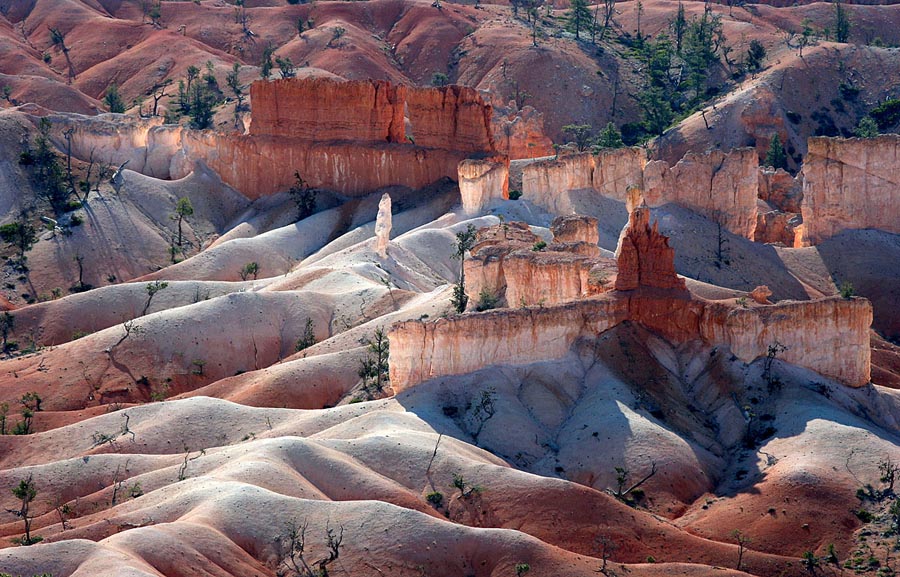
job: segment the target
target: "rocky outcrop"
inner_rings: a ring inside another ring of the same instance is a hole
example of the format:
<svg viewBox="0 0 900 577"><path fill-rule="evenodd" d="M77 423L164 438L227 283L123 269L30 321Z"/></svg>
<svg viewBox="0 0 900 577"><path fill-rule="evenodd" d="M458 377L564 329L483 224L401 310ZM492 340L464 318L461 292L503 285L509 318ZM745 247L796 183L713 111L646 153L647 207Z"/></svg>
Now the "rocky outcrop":
<svg viewBox="0 0 900 577"><path fill-rule="evenodd" d="M584 153L533 163L523 168L523 197L552 212L561 213L572 212L567 193L578 190L593 190L601 195L625 202L630 188L641 188L647 206L654 207L670 203L678 204L718 221L733 233L753 240L757 221L756 203L759 183L758 160L754 150L747 148L735 149L730 152L712 151L702 154L689 153L672 168L664 161L647 162L645 152L637 147L601 152L597 157Z"/></svg>
<svg viewBox="0 0 900 577"><path fill-rule="evenodd" d="M783 302L770 306L746 308L740 307L734 308L721 305L707 305L701 327L701 337L707 342L727 345L736 356L745 362L767 355L769 347L779 343L786 348L776 356L781 360L807 368L852 386L861 386L869 382L871 352L868 335L872 320L872 308L869 300L858 298L844 299L837 296L814 301Z"/></svg>
<svg viewBox="0 0 900 577"><path fill-rule="evenodd" d="M463 210L468 215L479 214L493 199L509 199L508 189L509 175L508 161L500 162L489 160L467 159L459 163L457 171Z"/></svg>
<svg viewBox="0 0 900 577"><path fill-rule="evenodd" d="M376 217L375 230L375 249L379 256L383 259L387 257L387 250L390 239L392 225L391 198L386 192L380 200Z"/></svg>
<svg viewBox="0 0 900 577"><path fill-rule="evenodd" d="M475 309L484 306L485 297L501 306L555 305L611 290L611 278L616 273L614 260L601 258L598 245L597 221L593 217L573 216L555 218L551 228L554 233L554 240L548 245L522 222L502 223L479 231L476 238L477 243L470 252L471 257L464 262L467 293Z"/></svg>
<svg viewBox="0 0 900 577"><path fill-rule="evenodd" d="M119 165L129 160L128 168L156 178L175 179L188 175L198 159L218 174L224 182L252 199L288 189L298 171L310 186L329 189L351 196L359 196L390 185L421 188L444 178L456 180L458 162L473 156L506 162L495 153L491 130L492 109L475 90L461 87L410 89L381 81L343 82L319 77L254 83L252 87L253 118L249 135L224 134L160 125L161 119L132 119L116 115L105 115L92 119L71 115L53 115L56 144L64 145L63 131L72 127L73 156L86 161L93 155L95 161ZM407 140L404 114L409 113L411 135Z"/></svg>
<svg viewBox="0 0 900 577"><path fill-rule="evenodd" d="M810 138L803 168L803 198L801 208L803 219L803 246L815 245L845 230L873 228L900 234L900 179L897 168L900 164L900 135L883 135L876 138L860 139L849 139L818 137Z"/></svg>
<svg viewBox="0 0 900 577"><path fill-rule="evenodd" d="M782 212L775 210L759 210L757 217L757 225L754 235L754 242L780 244L789 247L799 247L801 225L799 214Z"/></svg>
<svg viewBox="0 0 900 577"><path fill-rule="evenodd" d="M625 296L621 293L612 293L559 305L522 309L505 309L442 319L433 322L409 321L394 326L389 334L391 350L391 384L398 392L434 377L468 373L493 365L530 363L564 357L579 338L592 338L626 320L637 322L675 343L697 340L712 346L726 348L742 361L748 363L768 354L770 346L781 344L787 347L777 354L777 359L809 369L853 387L863 386L870 381L870 353L868 333L872 318L871 304L865 299L843 299L836 297L810 302L789 302L766 306L738 307L687 297L650 292Z"/></svg>
<svg viewBox="0 0 900 577"><path fill-rule="evenodd" d="M749 148L740 148L727 153L715 150L700 154L689 153L672 168L662 161L649 162L644 170L643 193L647 204L653 208L670 202L678 204L719 222L732 233L753 240L757 222L758 172L758 158L755 151Z"/></svg>
<svg viewBox="0 0 900 577"><path fill-rule="evenodd" d="M746 364L770 354L857 388L870 381L869 328L872 322L872 306L868 300L833 297L815 301L768 304L769 288L760 286L751 293L752 302L712 302L692 296L674 270L674 253L665 237L649 222L649 209L643 205L632 212L617 249L617 265L552 249L566 243L552 244L548 253L523 248L536 237L524 223L503 223L479 232L472 256L464 264L471 292L486 291L509 304L520 303L523 307L451 317L434 322L408 321L394 326L389 334L391 350L390 377L396 392L433 377L469 373L491 365L530 363L564 357L578 339L590 339L626 320L636 322L673 343L699 341L711 347L724 347ZM614 291L591 290L591 275L615 274ZM554 222L554 229L568 234L574 220ZM538 298L539 309L524 308Z"/></svg>
<svg viewBox="0 0 900 577"><path fill-rule="evenodd" d="M626 199L626 194L629 189L635 187L643 189L643 172L648 160L645 149L637 147L630 147L617 149L601 150L595 158L595 165L592 177L593 188L602 195L611 198L622 201Z"/></svg>
<svg viewBox="0 0 900 577"><path fill-rule="evenodd" d="M588 243L593 245L597 245L599 241L599 236L598 221L596 218L582 215L563 215L557 217L552 221L550 229L553 236L554 243Z"/></svg>
<svg viewBox="0 0 900 577"><path fill-rule="evenodd" d="M411 145L397 144L359 145L351 143L317 143L306 146L283 138L221 135L209 132L184 131L181 150L172 159L171 177L179 178L189 173L192 168L189 159L200 158L228 184L253 199L288 189L294 181L294 171L299 172L310 186L332 190L351 196L360 196L389 185L399 185L415 189L424 187L443 178L454 180L457 176L457 165L465 157L458 152L438 149L425 149Z"/></svg>
<svg viewBox="0 0 900 577"><path fill-rule="evenodd" d="M556 214L564 214L573 212L565 193L578 190L588 190L592 188L592 176L594 160L590 153L581 153L532 163L523 168L522 177L522 188L523 198Z"/></svg>
<svg viewBox="0 0 900 577"><path fill-rule="evenodd" d="M469 87L452 85L436 88L408 88L406 105L411 126L413 142L419 147L445 149L470 153L494 153L495 149L491 123L492 107L485 102L478 91Z"/></svg>
<svg viewBox="0 0 900 577"><path fill-rule="evenodd" d="M520 111L516 107L515 102L510 102L508 107L502 108L495 107L492 122L492 127L496 149L499 153L504 154L512 160L549 156L554 154L553 143L544 132L543 115L531 106L526 105Z"/></svg>
<svg viewBox="0 0 900 577"><path fill-rule="evenodd" d="M252 116L250 134L256 136L274 136L314 142L349 141L358 143L405 142L404 113L406 87L379 80L344 81L328 78L304 78L254 82L251 86Z"/></svg>
<svg viewBox="0 0 900 577"><path fill-rule="evenodd" d="M559 358L565 355L576 339L585 334L600 334L626 319L626 301L596 299L552 307L520 309L507 309L467 315L432 322L408 321L395 325L389 334L391 355L390 366L390 381L395 391L400 392L416 384L437 376L469 373L491 365L528 363Z"/></svg>
<svg viewBox="0 0 900 577"><path fill-rule="evenodd" d="M674 263L674 249L669 246L667 237L658 232L658 223L650 224L650 209L645 206L636 208L631 214L624 233L620 238L616 251L618 270L615 283L616 290L627 291L644 287L653 288L685 290L685 280L676 275Z"/></svg>
<svg viewBox="0 0 900 577"><path fill-rule="evenodd" d="M782 169L774 169L770 167L759 167L758 192L758 197L777 209L787 213L800 213L802 196L802 178L794 176Z"/></svg>
<svg viewBox="0 0 900 577"><path fill-rule="evenodd" d="M752 298L756 303L765 305L772 304L768 299L773 294L769 287L764 285L760 285L753 289L749 294L750 298Z"/></svg>

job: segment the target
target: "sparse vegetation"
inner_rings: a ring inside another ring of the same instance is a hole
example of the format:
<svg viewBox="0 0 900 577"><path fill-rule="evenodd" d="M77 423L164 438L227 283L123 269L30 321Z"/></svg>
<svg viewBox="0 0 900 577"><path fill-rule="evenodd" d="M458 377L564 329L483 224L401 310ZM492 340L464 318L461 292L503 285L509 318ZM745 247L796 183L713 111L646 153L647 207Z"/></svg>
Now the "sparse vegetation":
<svg viewBox="0 0 900 577"><path fill-rule="evenodd" d="M313 320L309 317L307 317L303 334L298 339L295 346L295 351L299 352L308 348L316 344L317 340L315 336L315 325Z"/></svg>
<svg viewBox="0 0 900 577"><path fill-rule="evenodd" d="M107 106L110 113L125 113L125 105L119 93L119 90L117 84L113 83L108 88L104 96L103 101Z"/></svg>
<svg viewBox="0 0 900 577"><path fill-rule="evenodd" d="M474 246L476 234L476 230L473 224L468 224L466 231L456 232L456 242L455 251L450 257L460 261L460 270L458 282L454 285L451 303L457 313L463 313L467 307L468 301L468 296L465 290L465 273L464 264L465 254Z"/></svg>
<svg viewBox="0 0 900 577"><path fill-rule="evenodd" d="M476 305L476 311L484 311L496 308L499 303L499 297L492 291L485 287L479 293L479 299Z"/></svg>
<svg viewBox="0 0 900 577"><path fill-rule="evenodd" d="M31 512L31 504L37 496L37 490L32 478L29 474L29 477L20 481L12 490L13 496L21 502L19 509L7 509L7 512L11 513L23 521L24 525L24 536L16 542L26 547L44 540L40 536L32 536L31 531L31 524L33 516Z"/></svg>
<svg viewBox="0 0 900 577"><path fill-rule="evenodd" d="M140 316L145 316L156 294L168 287L168 282L164 281L158 281L158 280L147 284L145 288L148 296Z"/></svg>
<svg viewBox="0 0 900 577"><path fill-rule="evenodd" d="M779 135L777 133L772 137L763 165L777 169L780 168L787 169L787 156L785 152Z"/></svg>
<svg viewBox="0 0 900 577"><path fill-rule="evenodd" d="M315 212L317 196L317 191L309 186L307 182L302 177L297 170L294 174L295 180L294 185L289 189L288 193L295 204L298 212L297 220L300 221L310 216Z"/></svg>
<svg viewBox="0 0 900 577"><path fill-rule="evenodd" d="M325 541L326 555L315 561L309 561L306 556L309 555L307 539L308 521L300 525L293 521L288 527L288 535L280 540L282 553L277 572L278 577L328 577L329 573L328 567L338 560L344 535L344 527L340 526L337 532L326 524Z"/></svg>
<svg viewBox="0 0 900 577"><path fill-rule="evenodd" d="M845 299L852 298L855 294L855 290L853 285L851 282L845 280L841 284L839 288L839 292L841 297Z"/></svg>
<svg viewBox="0 0 900 577"><path fill-rule="evenodd" d="M458 473L454 473L451 486L459 490L460 492L460 498L465 499L478 494L482 493L484 489L479 485L470 485L462 475Z"/></svg>
<svg viewBox="0 0 900 577"><path fill-rule="evenodd" d="M382 391L384 386L389 380L389 364L390 344L386 333L382 327L378 327L372 337L365 337L359 342L366 346L366 354L360 362L360 367L358 373L362 380L363 388L369 393Z"/></svg>
<svg viewBox="0 0 900 577"><path fill-rule="evenodd" d="M171 252L172 262L175 263L176 246L184 255L183 244L183 223L185 218L194 214L194 209L189 198L185 197L180 197L177 202L173 214L170 215L170 219L176 222L177 226L177 236L173 241L170 252Z"/></svg>
<svg viewBox="0 0 900 577"><path fill-rule="evenodd" d="M239 275L242 281L246 281L251 275L256 281L260 270L260 266L256 261L245 264L239 272Z"/></svg>
<svg viewBox="0 0 900 577"><path fill-rule="evenodd" d="M616 477L616 488L607 491L617 499L627 504L634 506L643 498L643 491L637 492L639 488L657 473L657 466L655 462L652 462L650 471L643 477L635 483L630 483L630 471L624 467L615 467Z"/></svg>

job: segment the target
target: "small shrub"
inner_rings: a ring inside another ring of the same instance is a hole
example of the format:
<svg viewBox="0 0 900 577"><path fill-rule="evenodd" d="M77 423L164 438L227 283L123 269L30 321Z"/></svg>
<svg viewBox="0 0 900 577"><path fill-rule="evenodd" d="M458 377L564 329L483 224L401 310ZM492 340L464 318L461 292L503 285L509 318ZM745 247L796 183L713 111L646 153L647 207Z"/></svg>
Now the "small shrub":
<svg viewBox="0 0 900 577"><path fill-rule="evenodd" d="M82 225L84 221L80 216L76 215L72 215L69 222L69 226L72 227L76 227Z"/></svg>
<svg viewBox="0 0 900 577"><path fill-rule="evenodd" d="M307 317L304 332L302 336L298 338L295 347L295 351L298 352L315 345L317 342L314 331L314 323L310 317Z"/></svg>
<svg viewBox="0 0 900 577"><path fill-rule="evenodd" d="M547 244L544 240L540 240L536 242L535 242L532 248L532 250L536 252L542 251L547 248Z"/></svg>
<svg viewBox="0 0 900 577"><path fill-rule="evenodd" d="M843 281L840 287L839 291L842 298L848 299L854 296L855 290L852 284L848 281Z"/></svg>
<svg viewBox="0 0 900 577"><path fill-rule="evenodd" d="M437 491L429 493L426 497L427 502L436 508L440 508L443 504L443 499L444 497L442 493Z"/></svg>
<svg viewBox="0 0 900 577"><path fill-rule="evenodd" d="M476 311L484 311L496 308L499 301L499 297L487 288L483 288L479 294L479 300L476 306Z"/></svg>
<svg viewBox="0 0 900 577"><path fill-rule="evenodd" d="M860 509L854 512L854 513L859 520L864 523L870 523L874 518L872 513L864 509Z"/></svg>
<svg viewBox="0 0 900 577"><path fill-rule="evenodd" d="M203 376L204 372L204 367L207 361L200 359L194 359L192 362L193 369L192 370L192 374L200 376Z"/></svg>

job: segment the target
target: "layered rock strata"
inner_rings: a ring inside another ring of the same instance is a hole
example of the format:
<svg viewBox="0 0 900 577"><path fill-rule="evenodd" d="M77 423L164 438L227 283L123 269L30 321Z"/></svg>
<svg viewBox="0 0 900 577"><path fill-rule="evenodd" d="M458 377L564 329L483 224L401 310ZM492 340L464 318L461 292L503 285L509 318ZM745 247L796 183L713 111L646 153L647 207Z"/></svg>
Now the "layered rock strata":
<svg viewBox="0 0 900 577"><path fill-rule="evenodd" d="M457 165L457 174L463 209L466 214L473 215L482 211L492 200L509 199L508 187L509 177L508 161L465 159Z"/></svg>
<svg viewBox="0 0 900 577"><path fill-rule="evenodd" d="M876 138L852 139L813 137L808 140L808 152L803 165L803 197L801 207L803 219L803 234L801 242L805 246L817 244L845 230L873 228L900 234L900 177L898 171L900 164L900 135L883 135Z"/></svg>
<svg viewBox="0 0 900 577"><path fill-rule="evenodd" d="M752 303L712 302L692 296L674 270L674 253L663 235L649 222L649 209L641 207L633 210L617 251L617 263L613 265L615 291L583 297L585 267L570 255L567 261L544 253L528 255L522 247L536 238L522 223L501 224L479 233L478 242L465 264L469 281L481 287L501 287L508 302L516 294L527 304L525 291L556 282L553 297L559 305L542 301L537 309L524 307L461 315L431 322L408 321L395 325L389 333L391 348L391 384L397 392L435 377L473 372L492 364L525 364L563 357L580 338L590 339L626 320L636 322L674 343L696 341L730 350L738 359L748 363L769 353L774 346L780 359L807 368L853 387L862 386L870 381L869 327L872 321L872 307L867 299L833 297L814 301L765 304L770 293L764 286L752 291ZM560 221L554 229L567 230L571 226Z"/></svg>
<svg viewBox="0 0 900 577"><path fill-rule="evenodd" d="M252 115L250 134L254 136L270 136L318 142L339 141L352 141L358 143L405 142L404 109L406 98L406 87L381 80L367 80L343 82L327 78L309 78L301 80L289 79L255 82L251 86Z"/></svg>
<svg viewBox="0 0 900 577"><path fill-rule="evenodd" d="M456 86L422 89L398 86L382 81L341 81L317 78L255 82L251 88L253 111L250 134L242 135L190 130L179 126L161 125L161 120L123 120L118 114L88 119L71 115L52 115L56 144L64 146L63 131L74 128L71 138L73 156L118 165L128 161L127 168L156 178L177 179L187 175L199 159L217 173L225 183L252 199L288 189L298 171L311 186L329 189L354 197L391 185L421 188L444 178L457 179L459 161L472 157L505 161L496 154L492 132L492 109L474 89ZM409 135L406 126L407 114L410 122Z"/></svg>
<svg viewBox="0 0 900 577"><path fill-rule="evenodd" d="M662 161L648 161L644 150L639 148L626 148L601 152L598 156L584 153L533 163L523 169L523 194L525 198L551 211L559 213L571 212L567 192L582 190L592 190L602 195L622 201L626 200L628 190L633 187L641 188L647 206L654 207L669 203L678 204L718 221L735 234L753 239L757 222L756 204L759 184L758 161L754 150L747 148L735 149L730 152L712 151L702 154L689 153L673 167Z"/></svg>
<svg viewBox="0 0 900 577"><path fill-rule="evenodd" d="M483 306L484 297L509 306L552 305L566 302L610 290L615 269L614 260L601 258L598 243L597 220L591 217L569 216L556 218L551 227L555 239L548 245L522 222L503 223L481 230L476 238L478 242L470 251L471 257L464 262L468 294L474 306Z"/></svg>

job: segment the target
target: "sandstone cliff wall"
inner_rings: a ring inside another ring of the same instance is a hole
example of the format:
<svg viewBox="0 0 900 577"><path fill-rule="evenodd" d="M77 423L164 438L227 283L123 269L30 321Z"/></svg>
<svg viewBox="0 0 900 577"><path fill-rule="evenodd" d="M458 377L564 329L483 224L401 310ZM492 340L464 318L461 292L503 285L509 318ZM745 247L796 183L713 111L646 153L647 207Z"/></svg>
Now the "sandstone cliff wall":
<svg viewBox="0 0 900 577"><path fill-rule="evenodd" d="M466 87L451 85L438 88L408 88L406 105L415 145L429 148L446 149L474 153L494 153L495 149L491 125L492 107L485 102L476 89Z"/></svg>
<svg viewBox="0 0 900 577"><path fill-rule="evenodd" d="M900 234L900 135L884 135L872 139L849 139L818 137L810 138L803 168L803 198L801 208L803 219L803 245L817 244L847 229L874 228Z"/></svg>
<svg viewBox="0 0 900 577"><path fill-rule="evenodd" d="M755 150L748 148L739 148L726 153L716 150L701 154L689 153L672 168L662 161L649 162L644 171L644 198L649 206L658 206L671 202L684 206L714 220L721 219L722 224L732 233L753 240L757 222L758 174L758 158Z"/></svg>
<svg viewBox="0 0 900 577"><path fill-rule="evenodd" d="M628 189L635 187L644 190L644 170L648 160L645 149L634 147L619 149L603 150L595 157L595 165L592 180L593 188L602 195L622 201L626 201Z"/></svg>
<svg viewBox="0 0 900 577"><path fill-rule="evenodd" d="M532 163L525 166L522 173L522 188L523 198L556 214L567 214L573 212L565 193L569 191L591 189L594 160L590 153L581 153Z"/></svg>
<svg viewBox="0 0 900 577"><path fill-rule="evenodd" d="M713 219L720 219L725 227L735 234L753 239L757 221L756 203L759 183L758 159L753 149L736 149L727 153L712 151L702 154L689 153L673 167L662 161L647 162L643 149L627 148L619 150L606 151L597 156L585 153L532 163L523 169L523 194L525 198L553 212L564 213L571 211L566 195L568 191L591 189L605 196L622 201L627 199L629 187L641 188L647 205L653 207L669 203L679 204Z"/></svg>
<svg viewBox="0 0 900 577"><path fill-rule="evenodd" d="M404 113L406 87L379 80L340 81L328 78L306 78L254 82L251 86L252 116L249 134L259 136L273 136L319 142L338 141L350 141L362 144L384 142L405 142Z"/></svg>
<svg viewBox="0 0 900 577"><path fill-rule="evenodd" d="M307 146L298 146L296 142L274 137L224 136L209 132L185 131L181 150L173 157L171 176L178 179L192 170L191 159L201 159L228 184L253 199L287 189L293 184L295 170L300 173L310 186L326 188L352 196L362 195L388 185L400 185L418 189L445 177L456 180L458 163L465 157L459 152L423 148L401 144L358 145L353 143L317 143Z"/></svg>
<svg viewBox="0 0 900 577"><path fill-rule="evenodd" d="M542 114L530 106L524 106L520 111L515 107L515 103L511 102L509 107L503 108L494 107L494 113L492 119L492 129L496 148L499 153L504 154L512 160L550 156L554 154L553 141L545 135Z"/></svg>
<svg viewBox="0 0 900 577"><path fill-rule="evenodd" d="M478 213L483 209L494 199L509 199L508 189L509 175L508 161L499 162L491 160L465 159L457 165L458 180L464 213L472 215Z"/></svg>
<svg viewBox="0 0 900 577"><path fill-rule="evenodd" d="M870 354L868 330L872 319L871 303L864 299L842 299L838 297L809 302L797 302L742 308L652 291L627 295L618 293L537 309L507 309L458 316L433 322L409 321L395 325L390 333L392 386L399 391L434 377L468 373L493 365L524 364L564 357L578 338L592 338L626 320L637 322L676 343L699 339L711 346L728 347L741 361L750 362L766 355L769 346L779 342L788 347L778 358L855 387L868 383L870 379Z"/></svg>
<svg viewBox="0 0 900 577"><path fill-rule="evenodd" d="M195 131L179 126L159 124L160 120L128 121L99 117L85 121L82 117L54 116L53 140L60 148L65 149L64 129L73 128L72 141L73 157L86 161L93 155L93 160L118 166L128 160L127 169L160 179L177 179L186 176L193 168L195 161L200 160L217 173L225 183L252 199L286 190L294 183L294 172L298 171L311 186L327 188L352 196L366 194L384 186L397 185L420 189L442 178L458 179L457 166L468 153L442 149L427 149L406 143L379 143L361 144L339 141L312 143L279 137L221 134L209 131Z"/></svg>
<svg viewBox="0 0 900 577"><path fill-rule="evenodd" d="M872 307L870 301L860 298L844 299L837 296L814 301L783 302L775 305L745 308L731 308L720 305L708 305L705 309L701 326L701 336L707 342L727 345L736 356L746 363L766 355L769 347L777 342L787 346L786 350L778 355L778 359L810 369L852 386L861 386L869 382L871 353L868 333L872 322Z"/></svg>
<svg viewBox="0 0 900 577"><path fill-rule="evenodd" d="M471 314L432 322L408 321L395 325L389 335L391 351L390 376L392 387L398 392L434 377L468 373L491 365L527 363L563 357L577 338L584 334L599 334L625 319L624 301L593 299L586 301L549 308L525 309L508 309Z"/></svg>

